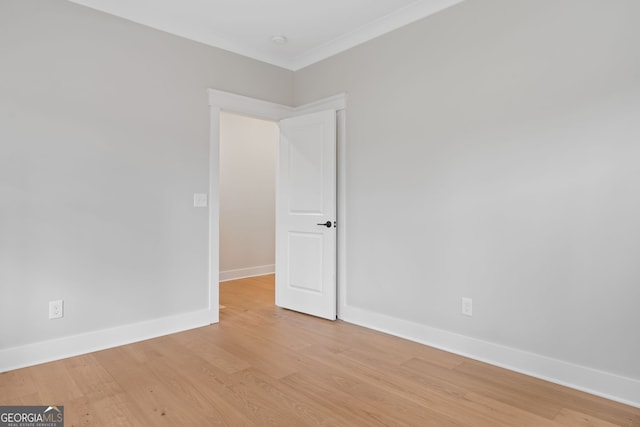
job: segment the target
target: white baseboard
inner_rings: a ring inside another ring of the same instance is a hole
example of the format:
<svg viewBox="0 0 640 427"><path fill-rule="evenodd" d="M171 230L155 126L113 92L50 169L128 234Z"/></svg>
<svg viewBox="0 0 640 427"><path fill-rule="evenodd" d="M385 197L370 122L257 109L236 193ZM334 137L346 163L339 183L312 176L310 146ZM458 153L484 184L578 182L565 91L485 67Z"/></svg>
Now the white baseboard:
<svg viewBox="0 0 640 427"><path fill-rule="evenodd" d="M585 367L501 345L392 317L349 306L342 306L340 312L340 318L344 321L417 342L524 374L632 406L640 408L640 381Z"/></svg>
<svg viewBox="0 0 640 427"><path fill-rule="evenodd" d="M636 407L640 408L640 381L585 367L439 329L349 306L342 306L340 312L342 320L491 364ZM211 324L209 309L101 330L89 333L0 350L0 372L4 372L132 343Z"/></svg>
<svg viewBox="0 0 640 427"><path fill-rule="evenodd" d="M4 372L79 355L106 349L200 327L210 325L211 312L207 309L198 311L105 329L93 332L0 350L0 372Z"/></svg>
<svg viewBox="0 0 640 427"><path fill-rule="evenodd" d="M270 264L272 265L267 265L247 268L232 270L220 271L219 277L219 281L221 282L245 278L275 273L275 264Z"/></svg>

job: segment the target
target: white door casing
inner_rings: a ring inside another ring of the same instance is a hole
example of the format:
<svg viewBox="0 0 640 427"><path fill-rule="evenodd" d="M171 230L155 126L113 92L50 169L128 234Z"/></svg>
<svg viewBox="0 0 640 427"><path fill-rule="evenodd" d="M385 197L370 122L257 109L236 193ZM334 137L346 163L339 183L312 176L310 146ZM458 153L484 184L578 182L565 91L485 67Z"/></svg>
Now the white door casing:
<svg viewBox="0 0 640 427"><path fill-rule="evenodd" d="M219 267L218 263L219 251L219 199L218 194L219 182L219 123L221 111L239 114L266 120L276 121L330 109L337 111L338 121L338 162L337 183L339 200L337 218L340 228L336 230L338 245L337 279L339 291L337 296L338 312L346 306L346 227L347 223L346 212L346 146L345 115L347 100L347 94L339 94L297 107L291 107L214 89L208 89L210 112L210 152L209 163L210 167L209 208L209 301L208 308L211 323L219 323Z"/></svg>
<svg viewBox="0 0 640 427"><path fill-rule="evenodd" d="M328 110L291 118L279 122L281 132L278 157L276 195L276 305L327 319L335 320L336 314L336 110Z"/></svg>

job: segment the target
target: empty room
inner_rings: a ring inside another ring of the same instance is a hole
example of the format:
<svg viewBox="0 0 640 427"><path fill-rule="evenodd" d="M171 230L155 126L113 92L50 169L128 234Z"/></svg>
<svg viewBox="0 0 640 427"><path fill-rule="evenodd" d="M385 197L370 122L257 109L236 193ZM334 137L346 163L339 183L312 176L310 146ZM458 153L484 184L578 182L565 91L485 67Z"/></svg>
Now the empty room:
<svg viewBox="0 0 640 427"><path fill-rule="evenodd" d="M0 0L0 426L214 426L640 426L640 77L640 1L625 0Z"/></svg>

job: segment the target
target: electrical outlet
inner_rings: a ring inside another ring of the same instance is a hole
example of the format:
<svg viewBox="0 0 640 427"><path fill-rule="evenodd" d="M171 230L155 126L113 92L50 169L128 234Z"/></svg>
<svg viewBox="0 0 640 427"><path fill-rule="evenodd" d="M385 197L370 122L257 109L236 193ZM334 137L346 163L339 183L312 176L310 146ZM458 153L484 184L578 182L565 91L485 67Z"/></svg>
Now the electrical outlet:
<svg viewBox="0 0 640 427"><path fill-rule="evenodd" d="M54 301L50 301L49 304L49 319L55 319L62 318L63 316L63 300L58 300Z"/></svg>
<svg viewBox="0 0 640 427"><path fill-rule="evenodd" d="M462 314L471 317L473 314L472 299L470 298L462 298L461 309Z"/></svg>

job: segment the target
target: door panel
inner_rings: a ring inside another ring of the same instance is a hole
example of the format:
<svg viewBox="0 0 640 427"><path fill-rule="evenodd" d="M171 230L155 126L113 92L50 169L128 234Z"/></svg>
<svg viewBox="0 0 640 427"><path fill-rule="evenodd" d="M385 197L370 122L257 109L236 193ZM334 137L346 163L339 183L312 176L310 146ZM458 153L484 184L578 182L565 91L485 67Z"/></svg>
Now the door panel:
<svg viewBox="0 0 640 427"><path fill-rule="evenodd" d="M311 214L322 215L323 207L323 176L324 152L323 148L324 129L318 125L302 129L294 127L290 129L289 142L289 155L287 160L289 169L289 212L299 214Z"/></svg>
<svg viewBox="0 0 640 427"><path fill-rule="evenodd" d="M280 122L281 132L279 155L276 212L276 304L282 307L329 319L336 319L336 230L334 226L336 217L336 112L332 110L287 119ZM325 226L328 220L330 227Z"/></svg>
<svg viewBox="0 0 640 427"><path fill-rule="evenodd" d="M323 236L318 233L307 233L289 232L289 239L290 256L289 261L289 283L291 287L302 290L318 293L322 293L323 289L322 277L323 241Z"/></svg>

